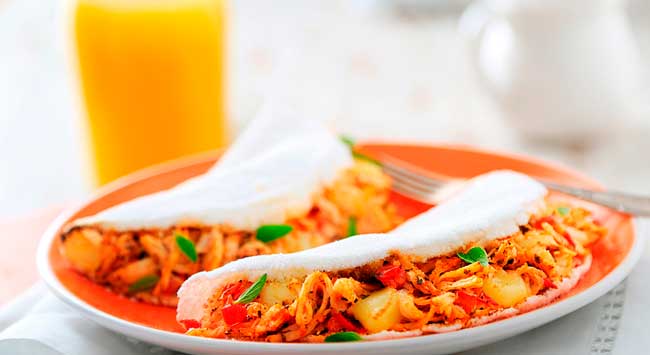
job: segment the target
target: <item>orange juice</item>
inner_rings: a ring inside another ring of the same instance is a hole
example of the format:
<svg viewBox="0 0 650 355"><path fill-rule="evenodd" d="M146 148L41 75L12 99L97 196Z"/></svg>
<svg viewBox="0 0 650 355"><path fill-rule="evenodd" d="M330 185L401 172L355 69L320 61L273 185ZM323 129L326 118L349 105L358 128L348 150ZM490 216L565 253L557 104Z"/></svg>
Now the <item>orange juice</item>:
<svg viewBox="0 0 650 355"><path fill-rule="evenodd" d="M217 148L225 144L225 85L224 70L226 17L224 0L77 0L73 9L74 39L89 134L90 147L95 167L96 183L102 184L142 167L188 154Z"/></svg>

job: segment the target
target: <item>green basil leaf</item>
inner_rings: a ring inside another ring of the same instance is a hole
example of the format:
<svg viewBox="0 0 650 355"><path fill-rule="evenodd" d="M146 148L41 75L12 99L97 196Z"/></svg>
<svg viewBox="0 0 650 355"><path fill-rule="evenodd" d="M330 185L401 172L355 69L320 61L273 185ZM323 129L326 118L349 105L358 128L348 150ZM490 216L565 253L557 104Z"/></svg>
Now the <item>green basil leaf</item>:
<svg viewBox="0 0 650 355"><path fill-rule="evenodd" d="M192 262L196 262L198 260L198 256L195 247L194 243L183 235L177 234L176 237L176 243L179 248Z"/></svg>
<svg viewBox="0 0 650 355"><path fill-rule="evenodd" d="M481 247L473 247L466 253L460 253L462 252L457 253L457 256L464 261L470 264L478 261L481 265L486 266L488 265L488 257L486 251Z"/></svg>
<svg viewBox="0 0 650 355"><path fill-rule="evenodd" d="M267 243L280 238L290 233L293 229L292 225L281 224L276 225L264 225L258 228L256 232L256 238L262 242Z"/></svg>
<svg viewBox="0 0 650 355"><path fill-rule="evenodd" d="M344 331L346 332L341 332L330 335L326 337L324 341L327 342L343 342L358 341L362 340L362 338L358 333L350 331Z"/></svg>
<svg viewBox="0 0 650 355"><path fill-rule="evenodd" d="M354 139L348 136L344 135L340 135L339 138L345 145L347 145L350 150L350 151L354 158L361 160L363 160L381 167L382 165L379 161L359 152L355 151L355 145L356 143Z"/></svg>
<svg viewBox="0 0 650 355"><path fill-rule="evenodd" d="M364 154L354 151L352 153L353 157L357 159L366 161L375 165L382 167L382 163Z"/></svg>
<svg viewBox="0 0 650 355"><path fill-rule="evenodd" d="M265 273L257 280L245 291L239 297L234 303L245 304L251 302L258 297L264 286L266 282L267 278L267 274Z"/></svg>
<svg viewBox="0 0 650 355"><path fill-rule="evenodd" d="M348 237L353 236L358 234L357 227L357 218L353 216L351 216L348 221L347 236Z"/></svg>
<svg viewBox="0 0 650 355"><path fill-rule="evenodd" d="M156 275L149 275L143 277L139 279L129 286L128 293L131 294L139 292L148 290L154 288L158 282L160 278Z"/></svg>
<svg viewBox="0 0 650 355"><path fill-rule="evenodd" d="M561 216L565 216L569 214L570 212L570 208L568 207L559 207L558 206L557 211Z"/></svg>
<svg viewBox="0 0 650 355"><path fill-rule="evenodd" d="M350 150L353 150L355 145L355 140L349 136L344 135L340 135L339 138L344 144L348 146Z"/></svg>

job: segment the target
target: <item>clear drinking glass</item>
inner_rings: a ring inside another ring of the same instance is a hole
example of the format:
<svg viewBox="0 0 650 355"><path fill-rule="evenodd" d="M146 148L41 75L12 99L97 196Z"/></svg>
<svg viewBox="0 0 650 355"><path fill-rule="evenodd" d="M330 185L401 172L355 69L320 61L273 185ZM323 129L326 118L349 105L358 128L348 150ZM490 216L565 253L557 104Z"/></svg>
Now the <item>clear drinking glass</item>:
<svg viewBox="0 0 650 355"><path fill-rule="evenodd" d="M142 167L188 154L214 149L224 145L226 140L225 45L227 12L224 0L73 0L72 17L74 49L85 109L87 128L96 184L100 185Z"/></svg>

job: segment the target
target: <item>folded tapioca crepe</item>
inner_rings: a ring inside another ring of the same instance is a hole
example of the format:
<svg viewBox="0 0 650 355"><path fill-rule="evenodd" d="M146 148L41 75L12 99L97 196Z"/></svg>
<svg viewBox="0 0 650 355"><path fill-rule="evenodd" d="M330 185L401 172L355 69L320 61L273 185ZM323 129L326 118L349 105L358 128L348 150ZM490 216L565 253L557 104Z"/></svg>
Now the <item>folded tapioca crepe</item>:
<svg viewBox="0 0 650 355"><path fill-rule="evenodd" d="M177 310L177 319L188 328L188 335L263 341L284 342L359 339L382 339L448 331L474 326L536 308L551 301L571 289L591 264L589 245L606 232L595 223L586 209L548 202L546 189L532 178L513 172L499 171L471 179L462 190L446 202L408 221L390 233L359 235L298 253L256 256L236 261L213 271L198 273L185 282L179 291L180 301Z"/></svg>
<svg viewBox="0 0 650 355"><path fill-rule="evenodd" d="M391 179L375 164L353 159L349 148L321 122L277 109L268 108L258 116L210 171L168 190L138 198L72 222L61 234L60 250L74 268L98 283L107 285L114 291L152 303L176 306L176 291L187 277L202 270L211 270L233 260L252 255L297 251L320 245L354 233L383 232L394 228L401 220L388 200Z"/></svg>

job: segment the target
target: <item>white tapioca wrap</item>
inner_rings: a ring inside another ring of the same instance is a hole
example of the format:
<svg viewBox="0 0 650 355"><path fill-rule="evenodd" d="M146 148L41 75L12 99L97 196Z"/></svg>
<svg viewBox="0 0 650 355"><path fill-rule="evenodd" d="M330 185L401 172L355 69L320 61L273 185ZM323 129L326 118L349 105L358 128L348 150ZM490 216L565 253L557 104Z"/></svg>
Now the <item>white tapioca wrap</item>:
<svg viewBox="0 0 650 355"><path fill-rule="evenodd" d="M76 220L69 228L81 226L94 226L121 231L154 228L162 229L181 224L217 225L223 223L242 230L253 230L263 224L284 223L287 219L304 214L311 207L313 194L334 180L340 171L354 164L349 148L319 120L301 116L276 107L266 106L213 168L206 173L167 190L141 197L113 207L94 215Z"/></svg>
<svg viewBox="0 0 650 355"><path fill-rule="evenodd" d="M333 272L361 266L386 257L393 251L424 259L446 254L471 242L481 242L508 236L518 231L520 226L526 224L531 216L542 208L547 190L538 182L524 175L509 171L496 171L473 179L456 195L442 204L408 221L390 233L361 235L345 239L316 248L296 253L255 256L239 260L212 271L195 274L183 284L178 294L180 298L177 313L178 320L201 319L203 315L203 306L211 295L222 285L243 278L253 280L266 273L270 280L305 276L316 270Z"/></svg>

